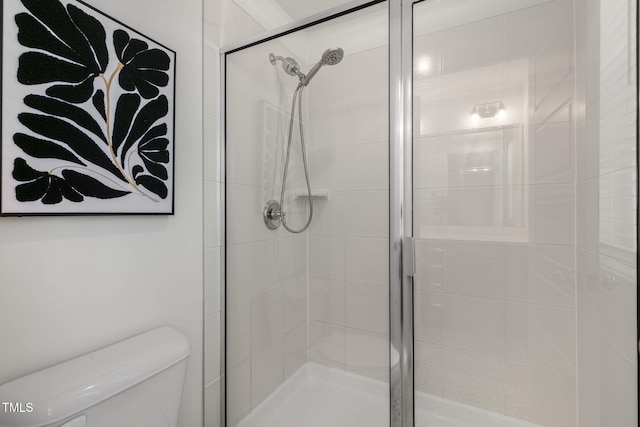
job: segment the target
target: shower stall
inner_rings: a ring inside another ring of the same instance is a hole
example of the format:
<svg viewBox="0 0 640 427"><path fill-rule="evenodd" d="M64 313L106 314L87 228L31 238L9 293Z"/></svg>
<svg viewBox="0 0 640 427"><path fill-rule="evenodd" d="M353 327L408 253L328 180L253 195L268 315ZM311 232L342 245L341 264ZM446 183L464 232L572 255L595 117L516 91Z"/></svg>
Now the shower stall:
<svg viewBox="0 0 640 427"><path fill-rule="evenodd" d="M221 51L223 207L223 304L221 420L205 419L205 425L256 427L450 427L459 426L632 427L638 425L637 160L637 13L635 0L392 0L349 3L329 2L334 7Z"/></svg>

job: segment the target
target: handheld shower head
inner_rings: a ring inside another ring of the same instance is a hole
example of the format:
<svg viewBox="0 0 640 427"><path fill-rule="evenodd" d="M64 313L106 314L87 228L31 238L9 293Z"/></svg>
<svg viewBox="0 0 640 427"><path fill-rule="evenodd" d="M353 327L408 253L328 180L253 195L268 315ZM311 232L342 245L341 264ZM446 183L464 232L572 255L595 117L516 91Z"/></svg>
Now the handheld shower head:
<svg viewBox="0 0 640 427"><path fill-rule="evenodd" d="M339 48L333 49L327 49L323 54L320 61L313 67L301 81L301 85L307 86L311 80L317 73L323 65L335 65L339 63L344 57L344 53L343 49Z"/></svg>
<svg viewBox="0 0 640 427"><path fill-rule="evenodd" d="M340 48L334 49L328 49L322 54L321 62L326 65L336 65L342 60L344 55L344 51Z"/></svg>

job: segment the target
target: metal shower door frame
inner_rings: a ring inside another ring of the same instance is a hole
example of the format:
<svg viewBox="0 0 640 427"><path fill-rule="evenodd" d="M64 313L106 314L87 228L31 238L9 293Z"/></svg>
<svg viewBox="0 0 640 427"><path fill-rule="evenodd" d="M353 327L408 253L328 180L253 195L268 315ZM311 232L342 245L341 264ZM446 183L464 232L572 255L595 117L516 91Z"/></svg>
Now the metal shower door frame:
<svg viewBox="0 0 640 427"><path fill-rule="evenodd" d="M360 10L387 1L389 9L389 311L390 427L414 427L413 280L414 266L413 217L413 126L412 117L413 61L412 57L413 37L413 4L423 0L357 0L347 4L270 31L252 39L220 49L220 169L224 184L221 189L221 235L222 247L220 260L222 317L221 322L221 379L220 426L226 427L227 382L226 377L226 274L226 218L227 212L226 193L226 99L227 55Z"/></svg>
<svg viewBox="0 0 640 427"><path fill-rule="evenodd" d="M413 282L415 270L413 228L413 48L413 5L417 0L389 0L389 136L390 146L389 157L390 221L389 238L390 332L390 371L391 427L411 427L415 426L414 387Z"/></svg>

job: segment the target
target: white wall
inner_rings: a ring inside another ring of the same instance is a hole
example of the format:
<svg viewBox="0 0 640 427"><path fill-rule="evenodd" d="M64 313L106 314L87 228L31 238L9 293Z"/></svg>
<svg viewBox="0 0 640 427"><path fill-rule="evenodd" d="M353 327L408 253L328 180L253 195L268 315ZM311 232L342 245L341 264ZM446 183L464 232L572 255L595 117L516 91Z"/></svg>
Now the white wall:
<svg viewBox="0 0 640 427"><path fill-rule="evenodd" d="M202 423L202 255L203 239L202 210L202 1L90 0L90 4L177 52L176 118L175 153L176 167L175 216L143 216L0 218L0 384L161 325L173 326L187 335L192 347L179 422L181 427L195 427Z"/></svg>

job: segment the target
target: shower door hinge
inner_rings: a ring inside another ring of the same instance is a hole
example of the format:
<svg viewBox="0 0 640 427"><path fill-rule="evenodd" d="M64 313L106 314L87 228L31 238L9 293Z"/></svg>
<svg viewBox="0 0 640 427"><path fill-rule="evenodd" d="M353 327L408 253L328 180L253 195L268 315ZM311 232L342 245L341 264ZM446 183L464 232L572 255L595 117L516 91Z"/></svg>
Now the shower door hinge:
<svg viewBox="0 0 640 427"><path fill-rule="evenodd" d="M403 249L402 253L403 263L403 274L411 277L415 276L415 239L412 237L405 237L403 240Z"/></svg>

